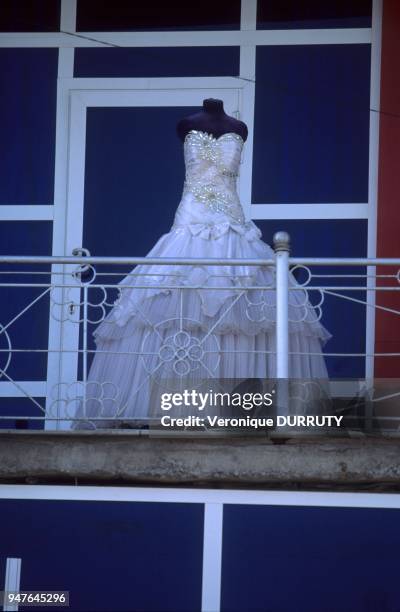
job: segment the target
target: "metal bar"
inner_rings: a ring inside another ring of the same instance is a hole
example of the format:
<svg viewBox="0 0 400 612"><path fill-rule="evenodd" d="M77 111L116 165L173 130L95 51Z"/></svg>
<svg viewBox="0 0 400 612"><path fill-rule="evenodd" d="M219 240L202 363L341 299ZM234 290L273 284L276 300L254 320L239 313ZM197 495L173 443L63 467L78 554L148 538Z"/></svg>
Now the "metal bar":
<svg viewBox="0 0 400 612"><path fill-rule="evenodd" d="M88 371L87 363L88 351L88 344L87 340L88 332L88 288L85 284L83 291L83 328L82 332L83 338L83 349L82 354L83 364L83 406L86 411L86 397L87 391L86 387Z"/></svg>
<svg viewBox="0 0 400 612"><path fill-rule="evenodd" d="M192 266L197 264L202 265L242 265L246 262L246 265L274 265L274 259L240 259L218 258L171 258L165 257L161 258L151 257L121 257L117 258L103 257L97 257L57 256L0 256L0 264L18 264L22 263L37 264L71 264L76 265L80 264L87 265L91 264L96 265L104 264L111 265L184 265Z"/></svg>
<svg viewBox="0 0 400 612"><path fill-rule="evenodd" d="M346 265L350 266L355 265L359 266L378 265L393 265L395 266L400 265L400 258L289 258L289 265L295 265L299 264L308 265Z"/></svg>
<svg viewBox="0 0 400 612"><path fill-rule="evenodd" d="M296 355L317 355L347 357L400 357L400 352L376 353L346 353L314 352L289 351L289 354ZM0 353L56 353L70 354L83 353L83 349L10 349L0 349ZM87 354L103 354L130 355L141 355L145 356L156 355L159 353L144 351L122 351L94 349L87 349ZM259 350L244 350L234 351L235 353L246 354L275 354L277 351ZM207 354L231 354L231 351L219 350L207 350ZM0 379L0 385L2 384Z"/></svg>
<svg viewBox="0 0 400 612"><path fill-rule="evenodd" d="M244 258L240 259L218 258L172 258L140 257L94 257L90 256L86 257L66 256L3 256L0 256L0 264L18 264L22 263L33 264L71 264L75 265L79 264L136 265L207 265L214 266L227 265L275 266L275 259L256 259ZM288 258L289 265L320 265L357 266L380 265L400 266L400 258Z"/></svg>
<svg viewBox="0 0 400 612"><path fill-rule="evenodd" d="M395 292L400 291L400 286L378 287L359 286L313 285L301 285L290 288L294 291L303 291L305 288L308 291L331 290L354 291L391 291ZM243 291L243 286L222 285L217 287L201 285L188 285L182 286L176 285L164 285L163 283L162 288L167 289L183 290L198 289L214 291L224 290ZM16 284L8 283L0 283L0 288L72 288L76 289L85 286L85 283L75 285L69 284L34 284L20 283ZM245 289L249 290L253 289L257 290L274 291L275 287L260 285L246 285ZM146 289L159 287L159 285L130 285L126 284L123 289ZM119 284L91 284L91 288L118 288Z"/></svg>

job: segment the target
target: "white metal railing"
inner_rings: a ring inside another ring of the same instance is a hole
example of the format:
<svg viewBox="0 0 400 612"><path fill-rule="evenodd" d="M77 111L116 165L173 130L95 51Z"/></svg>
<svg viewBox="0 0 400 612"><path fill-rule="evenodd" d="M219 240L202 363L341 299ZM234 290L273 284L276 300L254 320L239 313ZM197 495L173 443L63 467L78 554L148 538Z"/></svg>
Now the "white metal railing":
<svg viewBox="0 0 400 612"><path fill-rule="evenodd" d="M88 399L89 356L102 351L90 346L90 335L94 328L102 323L114 305L113 297L126 291L161 289L179 294L176 321L183 324L185 300L190 292L200 290L221 295L231 294L230 308L211 319L211 328L202 332L209 343L208 354L224 360L224 350L216 343L213 347L210 340L235 307L242 302L249 325L261 324L266 311L274 310L274 348L254 351L275 362L275 378L286 379L291 377L290 364L291 356L302 352L289 350L290 317L290 292L301 292L302 298L298 302L299 315L295 321L306 321L312 304L316 322L322 318L325 297L358 304L361 310L373 309L389 316L399 315L400 258L292 258L289 254L289 237L284 231L274 235L275 258L267 259L189 258L162 258L136 257L128 258L92 257L83 250L77 250L76 255L62 257L0 256L0 293L12 311L3 308L0 318L0 427L11 421L26 425L25 421L44 423L46 428L63 428L74 420L74 410ZM363 376L370 400L381 407L387 398L392 401L388 409L379 413L380 422L397 423L400 414L393 402L400 398L400 391L395 384L377 398L371 388L371 372ZM25 329L33 329L40 316L50 322L50 336L47 346L23 346ZM324 352L325 358L384 358L400 359L400 352L377 353L371 346L360 352ZM47 355L47 375L35 381L29 377L29 368L37 357ZM315 266L348 268L356 266L366 269L356 273L312 274ZM263 285L255 284L248 270L271 269L273 282ZM377 292L392 292L399 306L376 304ZM20 407L10 411L16 399L23 399L33 405L35 414L22 413ZM183 364L183 360L177 356L182 347L163 344L162 348ZM112 402L105 392L106 381L98 381L101 386L100 404ZM370 425L376 416L370 408L360 418ZM293 283L291 272L304 274L306 278ZM251 299L252 292L261 292L261 299ZM191 345L192 355L200 347L198 342ZM385 266L385 273L377 274L376 266ZM153 321L149 321L150 329L162 329ZM145 346L140 357L147 358L150 354ZM274 307L264 298L273 295ZM14 311L13 297L18 291L18 299ZM142 323L147 315L138 308ZM18 328L23 320L28 320L26 328ZM159 323L171 325L171 317ZM163 276L161 272L168 265L168 275ZM126 266L139 266L130 273ZM110 417L98 416L102 422ZM36 309L40 306L42 310L39 316ZM188 333L184 340L190 341ZM210 379L213 373L208 369Z"/></svg>

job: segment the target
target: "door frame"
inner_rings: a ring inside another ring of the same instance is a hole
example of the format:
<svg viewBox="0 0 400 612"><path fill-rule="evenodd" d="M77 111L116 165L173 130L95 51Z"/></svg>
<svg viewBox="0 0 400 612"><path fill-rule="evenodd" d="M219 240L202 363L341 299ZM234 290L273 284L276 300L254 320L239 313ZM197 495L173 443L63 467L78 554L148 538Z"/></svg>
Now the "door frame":
<svg viewBox="0 0 400 612"><path fill-rule="evenodd" d="M75 249L82 249L83 229L87 109L95 107L147 107L200 106L203 99L209 97L222 98L227 113L243 120L250 127L238 185L238 190L247 218L250 218L251 204L251 182L252 170L254 86L238 78L224 77L197 79L186 78L144 79L64 79L60 85L59 95L64 95L64 116L59 117L57 129L59 138L56 145L64 148L64 155L60 154L64 162L64 168L56 174L56 187L53 250L53 255L71 255ZM65 398L69 389L78 383L79 311L65 321L58 320L51 315L49 325L49 353L47 379L46 414L58 420L45 420L45 429L64 429L70 426ZM54 265L52 269L52 282L64 278L69 285L73 266ZM61 304L67 300L65 289L57 288L53 292L54 301ZM67 299L79 302L80 289L71 288ZM64 123L59 125L63 117Z"/></svg>

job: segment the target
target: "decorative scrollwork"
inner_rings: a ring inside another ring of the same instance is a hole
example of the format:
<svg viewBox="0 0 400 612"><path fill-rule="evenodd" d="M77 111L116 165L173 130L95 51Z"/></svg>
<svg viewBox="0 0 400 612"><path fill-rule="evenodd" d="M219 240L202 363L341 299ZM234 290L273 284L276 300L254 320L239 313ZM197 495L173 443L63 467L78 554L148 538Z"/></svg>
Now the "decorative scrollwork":
<svg viewBox="0 0 400 612"><path fill-rule="evenodd" d="M311 271L309 267L305 265L299 264L297 264L291 268L290 272L293 274L298 271L302 271L302 270L306 272L306 279L302 282L300 282L296 277L296 284L300 286L308 286L313 276Z"/></svg>
<svg viewBox="0 0 400 612"><path fill-rule="evenodd" d="M74 418L79 412L79 418L85 419L90 418L87 412L87 407L90 401L91 406L95 401L98 405L98 416L102 416L102 413L105 408L109 409L110 405L114 406L116 413L118 409L119 390L114 383L106 381L90 381L86 382L80 381L69 383L63 382L53 385L50 394L51 400L48 405L47 410L48 416L52 418L60 418L67 419Z"/></svg>
<svg viewBox="0 0 400 612"><path fill-rule="evenodd" d="M87 289L87 301L82 293L76 296L77 289L73 288L66 288L62 294L57 288L53 288L50 293L51 309L51 314L54 319L61 322L69 321L80 324L85 320L89 323L94 324L98 324L103 321L107 313L107 309L113 305L108 296L108 289L101 285L97 285ZM87 305L87 316L84 315L83 306Z"/></svg>
<svg viewBox="0 0 400 612"><path fill-rule="evenodd" d="M187 376L195 371L203 370L204 375L217 372L220 360L220 346L217 336L209 332L202 332L196 335L185 330L186 325L192 327L197 324L200 329L201 323L192 319L183 319L177 318L161 321L146 334L143 341L141 351L141 359L144 367L149 376L155 380L164 380L169 377L174 378ZM154 355L152 339L154 333L159 333L162 339L160 347ZM163 338L160 331L166 324L171 324L178 330Z"/></svg>

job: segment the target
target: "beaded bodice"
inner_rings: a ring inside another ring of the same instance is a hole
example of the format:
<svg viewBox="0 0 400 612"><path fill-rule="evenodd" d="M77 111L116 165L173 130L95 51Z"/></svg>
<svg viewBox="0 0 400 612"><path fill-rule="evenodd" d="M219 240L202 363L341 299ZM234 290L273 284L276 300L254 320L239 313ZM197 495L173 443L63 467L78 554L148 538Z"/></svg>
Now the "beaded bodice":
<svg viewBox="0 0 400 612"><path fill-rule="evenodd" d="M228 221L241 224L245 223L245 219L240 201L237 193L236 184L242 149L244 142L240 135L232 132L224 134L217 138L203 131L192 130L185 136L184 147L184 153L186 173L182 199L176 213L174 226L195 223L203 223L214 224Z"/></svg>

